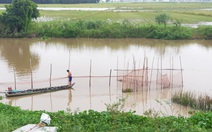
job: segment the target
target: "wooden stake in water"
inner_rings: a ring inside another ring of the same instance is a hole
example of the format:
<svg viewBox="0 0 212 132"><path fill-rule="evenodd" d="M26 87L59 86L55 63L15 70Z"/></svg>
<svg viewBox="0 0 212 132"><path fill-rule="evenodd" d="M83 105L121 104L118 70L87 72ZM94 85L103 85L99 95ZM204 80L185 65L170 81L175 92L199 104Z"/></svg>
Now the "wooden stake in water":
<svg viewBox="0 0 212 132"><path fill-rule="evenodd" d="M179 57L180 60L181 72L182 84L182 88L183 86L183 71L182 73L183 69L182 68L181 57Z"/></svg>
<svg viewBox="0 0 212 132"><path fill-rule="evenodd" d="M16 76L14 68L13 67L14 75L14 81L15 91L16 89Z"/></svg>
<svg viewBox="0 0 212 132"><path fill-rule="evenodd" d="M111 86L111 78L112 70L110 69L109 82L109 86Z"/></svg>
<svg viewBox="0 0 212 132"><path fill-rule="evenodd" d="M174 78L173 73L174 75L173 71L174 67L174 61L172 56L172 89L174 86Z"/></svg>
<svg viewBox="0 0 212 132"><path fill-rule="evenodd" d="M70 70L70 55L71 57L70 53L70 49L69 52L69 59L68 66L68 70Z"/></svg>
<svg viewBox="0 0 212 132"><path fill-rule="evenodd" d="M91 70L92 64L92 60L90 60L90 69L89 82L89 86L91 86Z"/></svg>
<svg viewBox="0 0 212 132"><path fill-rule="evenodd" d="M171 88L172 81L171 83L172 77L172 59L170 57L170 74L169 72L170 75L169 88Z"/></svg>
<svg viewBox="0 0 212 132"><path fill-rule="evenodd" d="M136 63L134 55L132 55L133 61L133 69L132 73L135 73L131 75L132 77L130 78L133 78L133 86L135 89L135 91L138 91L137 87L137 83L136 70Z"/></svg>
<svg viewBox="0 0 212 132"><path fill-rule="evenodd" d="M52 70L52 64L50 64L50 78L49 82L50 80L49 84L50 82L50 88L51 86L51 82Z"/></svg>
<svg viewBox="0 0 212 132"><path fill-rule="evenodd" d="M30 66L31 78L31 89L33 89L33 80L32 71L31 58L30 60Z"/></svg>
<svg viewBox="0 0 212 132"><path fill-rule="evenodd" d="M109 85L109 90L110 102L111 100L111 78L112 70L110 68L110 72Z"/></svg>
<svg viewBox="0 0 212 132"><path fill-rule="evenodd" d="M118 68L118 55L117 57L117 70ZM117 81L118 79L118 71L117 73Z"/></svg>
<svg viewBox="0 0 212 132"><path fill-rule="evenodd" d="M143 64L142 73L142 88L143 90L144 77L145 64L146 57L144 56Z"/></svg>
<svg viewBox="0 0 212 132"><path fill-rule="evenodd" d="M163 80L162 77L163 79L162 70L162 55L161 57L161 90L163 87Z"/></svg>
<svg viewBox="0 0 212 132"><path fill-rule="evenodd" d="M151 86L152 79L152 75L153 69L152 71L154 62L154 58L153 56L152 66L150 78L150 82L148 92L150 90Z"/></svg>
<svg viewBox="0 0 212 132"><path fill-rule="evenodd" d="M159 82L159 78L158 80L159 76L158 78L159 70L159 58L158 56L157 63L157 69L156 82L156 87Z"/></svg>
<svg viewBox="0 0 212 132"><path fill-rule="evenodd" d="M90 103L90 109L92 108L92 104L91 101L92 103L91 96L91 76L92 64L92 60L90 60L90 69L89 82L89 89Z"/></svg>

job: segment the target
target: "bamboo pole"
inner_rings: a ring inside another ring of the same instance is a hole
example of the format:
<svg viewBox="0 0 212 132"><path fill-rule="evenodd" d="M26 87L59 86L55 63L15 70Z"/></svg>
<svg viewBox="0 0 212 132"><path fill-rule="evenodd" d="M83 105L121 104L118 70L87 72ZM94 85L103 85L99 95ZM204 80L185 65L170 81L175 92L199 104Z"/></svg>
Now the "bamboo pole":
<svg viewBox="0 0 212 132"><path fill-rule="evenodd" d="M172 71L172 89L174 86L174 80L173 73L173 69ZM172 56L172 67L174 70L174 61Z"/></svg>
<svg viewBox="0 0 212 132"><path fill-rule="evenodd" d="M170 75L170 79L169 83L170 81L169 88L171 88L172 81L171 83L172 77L172 70L169 71L171 72L169 73ZM171 68L172 69L172 58L170 56L170 70Z"/></svg>
<svg viewBox="0 0 212 132"><path fill-rule="evenodd" d="M117 57L117 70L118 68L118 55ZM118 71L117 73L117 81L118 79Z"/></svg>
<svg viewBox="0 0 212 132"><path fill-rule="evenodd" d="M33 78L32 69L31 58L30 60L30 66L31 78L31 89L33 89Z"/></svg>
<svg viewBox="0 0 212 132"><path fill-rule="evenodd" d="M92 60L90 60L90 69L89 82L89 86L91 86L91 76L92 64Z"/></svg>
<svg viewBox="0 0 212 132"><path fill-rule="evenodd" d="M162 55L161 58L161 90L163 88L162 79Z"/></svg>
<svg viewBox="0 0 212 132"><path fill-rule="evenodd" d="M131 77L133 79L133 83L135 91L138 91L137 87L137 83L136 70L136 63L134 55L132 55L133 59L133 69L134 77ZM131 75L133 76L133 74Z"/></svg>
<svg viewBox="0 0 212 132"><path fill-rule="evenodd" d="M151 86L152 76L152 72L153 70L151 70L150 81L149 88L148 92L150 90ZM154 60L154 56L153 58L152 65L152 69L153 69Z"/></svg>
<svg viewBox="0 0 212 132"><path fill-rule="evenodd" d="M172 74L173 70L170 70L169 72L170 76L169 79L170 77L169 86L171 93L171 97L172 95L172 85L171 87L172 83ZM170 57L170 69L172 69L172 57ZM172 105L172 100L170 100L171 102Z"/></svg>
<svg viewBox="0 0 212 132"><path fill-rule="evenodd" d="M14 68L13 67L14 75L14 81L15 91L16 89L16 76Z"/></svg>
<svg viewBox="0 0 212 132"><path fill-rule="evenodd" d="M156 82L156 86L157 88L158 81L158 77L159 65L159 58L158 56L157 63L157 69Z"/></svg>
<svg viewBox="0 0 212 132"><path fill-rule="evenodd" d="M109 84L109 93L110 103L111 101L111 79L112 69L110 69L110 73Z"/></svg>
<svg viewBox="0 0 212 132"><path fill-rule="evenodd" d="M181 57L179 57L180 60L181 72L182 84L182 88L183 86L183 72L181 60Z"/></svg>
<svg viewBox="0 0 212 132"><path fill-rule="evenodd" d="M69 52L69 59L68 66L68 70L70 70L70 55L71 57L70 53L70 49Z"/></svg>
<svg viewBox="0 0 212 132"><path fill-rule="evenodd" d="M128 72L129 66L129 61L128 59L127 68L127 73L125 77L126 78L124 84L125 82L125 87L130 88L129 81L129 70ZM123 89L122 90L123 92Z"/></svg>
<svg viewBox="0 0 212 132"><path fill-rule="evenodd" d="M117 72L116 75L117 73L116 78L116 85L118 91L118 85L119 77L118 79L119 74L118 76L119 72L118 70ZM119 79L122 79L122 92L123 90L123 83L124 77L122 76L123 77ZM117 69L118 67L118 55L117 57ZM125 65L125 64L124 63L124 65Z"/></svg>
<svg viewBox="0 0 212 132"><path fill-rule="evenodd" d="M142 75L142 88L143 90L143 85L144 77L144 73L145 65L145 61L146 57L144 56L143 64Z"/></svg>
<svg viewBox="0 0 212 132"><path fill-rule="evenodd" d="M52 64L50 64L50 81L49 79L50 86L51 88L51 84L52 72Z"/></svg>
<svg viewBox="0 0 212 132"><path fill-rule="evenodd" d="M109 88L111 85L111 78L112 70L110 69L109 82Z"/></svg>
<svg viewBox="0 0 212 132"><path fill-rule="evenodd" d="M147 57L146 62L145 75L145 87L146 85L148 89L148 59Z"/></svg>
<svg viewBox="0 0 212 132"><path fill-rule="evenodd" d="M92 64L92 60L90 60L90 69L89 82L89 89L90 103L90 109L92 108L92 104L91 101L92 103L91 92L91 78Z"/></svg>

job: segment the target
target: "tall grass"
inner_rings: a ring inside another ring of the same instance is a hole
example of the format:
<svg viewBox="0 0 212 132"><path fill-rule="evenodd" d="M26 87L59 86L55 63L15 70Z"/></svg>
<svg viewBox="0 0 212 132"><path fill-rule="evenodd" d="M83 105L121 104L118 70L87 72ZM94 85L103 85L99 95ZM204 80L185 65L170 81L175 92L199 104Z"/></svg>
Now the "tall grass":
<svg viewBox="0 0 212 132"><path fill-rule="evenodd" d="M36 34L37 37L46 37L67 38L75 38L79 37L88 38L145 38L166 39L190 39L192 36L192 32L191 28L174 26L166 26L166 27L159 25L148 25L132 24L129 20L125 20L121 22L99 21L84 21L78 20L80 21L53 21L42 23L37 23L33 25L29 33L27 34Z"/></svg>
<svg viewBox="0 0 212 132"><path fill-rule="evenodd" d="M184 106L189 106L195 109L206 111L212 111L212 97L211 97L207 95L200 95L198 96L193 93L189 92L178 92L177 94L176 92L172 98L172 101L176 103L180 104Z"/></svg>
<svg viewBox="0 0 212 132"><path fill-rule="evenodd" d="M193 33L196 38L197 38L212 39L212 26L202 26L198 27L195 31L194 29L194 33Z"/></svg>

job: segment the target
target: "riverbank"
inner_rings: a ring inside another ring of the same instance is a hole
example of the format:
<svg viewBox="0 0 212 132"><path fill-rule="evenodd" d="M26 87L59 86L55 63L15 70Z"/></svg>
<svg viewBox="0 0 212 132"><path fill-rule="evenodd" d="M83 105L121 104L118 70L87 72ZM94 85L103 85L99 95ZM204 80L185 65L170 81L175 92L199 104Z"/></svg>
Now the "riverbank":
<svg viewBox="0 0 212 132"><path fill-rule="evenodd" d="M43 23L36 23L27 34L22 37L24 37L28 36L28 37L51 38L51 37L56 38L138 38L159 39L174 40L197 39L212 39L212 26L200 26L197 28L187 27L179 25L175 25L173 24L165 26L164 25L150 24L146 25L136 24L132 24L129 20L125 20L121 22L99 21L83 21L79 20L81 21L51 21Z"/></svg>
<svg viewBox="0 0 212 132"><path fill-rule="evenodd" d="M212 120L211 116L212 114L211 112L203 113L200 112L196 113L190 117L186 118L187 117L176 117L172 116L164 117L159 117L156 112L152 111L147 112L145 116L136 115L132 112L125 112L117 111L116 107L111 107L107 111L101 112L97 112L92 110L86 111L81 112L69 113L63 111L59 111L54 113L43 111L36 111L22 110L18 107L14 107L0 103L0 111L1 111L0 115L1 119L0 124L0 129L6 132L12 131L25 125L30 124L39 124L41 114L45 113L49 114L51 118L51 122L50 126L58 127L58 132L68 132L85 131L89 132L96 131L108 132L108 131L112 132L123 131L141 131L145 132L154 131L177 131L181 132L192 131L211 131L212 129L210 121Z"/></svg>
<svg viewBox="0 0 212 132"><path fill-rule="evenodd" d="M33 24L30 28L28 32L22 32L13 34L4 32L0 32L0 37L5 38L21 38L25 37L34 38L41 38L45 39L50 38L137 38L160 39L171 40L202 39L212 39L212 26L199 26L198 28L186 27L184 26L171 24L166 26L162 25L152 24L145 25L137 24L132 24L129 20L125 20L121 22L99 21L71 21L57 20L52 21L42 22L37 22Z"/></svg>
<svg viewBox="0 0 212 132"><path fill-rule="evenodd" d="M211 2L207 3L160 3L109 3L87 4L53 4L37 5L41 16L30 25L30 30L27 32L14 33L3 31L0 33L0 37L20 37L57 38L139 38L162 39L172 40L193 39L211 39L212 30L212 26L209 24L212 22L211 11ZM169 19L167 22L166 26L158 24L155 19L157 16L165 14ZM5 11L0 10L0 14ZM1 8L4 5L0 5Z"/></svg>

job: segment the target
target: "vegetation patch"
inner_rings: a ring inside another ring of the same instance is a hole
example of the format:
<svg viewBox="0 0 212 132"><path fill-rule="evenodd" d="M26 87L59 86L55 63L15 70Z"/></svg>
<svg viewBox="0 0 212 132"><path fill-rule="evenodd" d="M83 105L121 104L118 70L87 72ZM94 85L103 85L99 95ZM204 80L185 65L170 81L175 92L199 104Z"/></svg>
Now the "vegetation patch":
<svg viewBox="0 0 212 132"><path fill-rule="evenodd" d="M124 93L128 93L133 92L132 88L127 88L123 90Z"/></svg>
<svg viewBox="0 0 212 132"><path fill-rule="evenodd" d="M51 117L51 122L50 126L54 126L58 128L58 132L70 132L83 131L90 132L97 131L106 132L129 131L145 132L156 131L190 132L191 131L199 132L206 131L211 131L212 129L211 123L212 119L212 113L210 112L205 113L199 112L195 113L190 118L182 117L177 117L173 116L161 117L157 116L153 117L136 115L132 112L128 112L118 111L121 109L116 109L118 104L114 105L107 111L99 112L91 110L76 113L72 113L61 111L56 112L36 111L21 110L19 107L14 107L0 103L0 130L4 130L4 132L9 132L28 124L39 124L41 114L45 112L47 114Z"/></svg>
<svg viewBox="0 0 212 132"><path fill-rule="evenodd" d="M198 96L190 92L178 92L177 94L176 92L172 98L172 101L176 103L180 104L184 106L189 106L195 109L201 110L204 111L211 111L212 109L212 98L210 96L206 95L200 95Z"/></svg>
<svg viewBox="0 0 212 132"><path fill-rule="evenodd" d="M30 0L26 8L23 4L23 0L19 0L16 4L14 1L11 5L7 5L6 12L1 13L0 18L0 37L29 37L52 38L50 37L59 38L129 38L139 38L162 39L174 40L181 39L211 39L211 26L200 27L197 29L181 26L182 23L195 23L204 21L207 22L211 22L211 12L208 8L211 3L205 4L207 3L184 3L178 4L162 3L141 3L143 4L128 3L127 5L122 3L92 4L84 5L86 4L72 5L58 5L58 7L82 7L88 7L88 5L93 5L89 7L99 8L106 7L111 8L110 10L102 11L57 11L39 10L34 9L38 6ZM38 21L32 21L33 18L39 17L39 15L41 16ZM54 5L38 5L42 7L51 7ZM17 4L29 10L21 10ZM49 20L43 21L40 20L44 18ZM16 10L20 12L16 14ZM23 16L18 14L26 14ZM10 18L12 19L5 19Z"/></svg>

